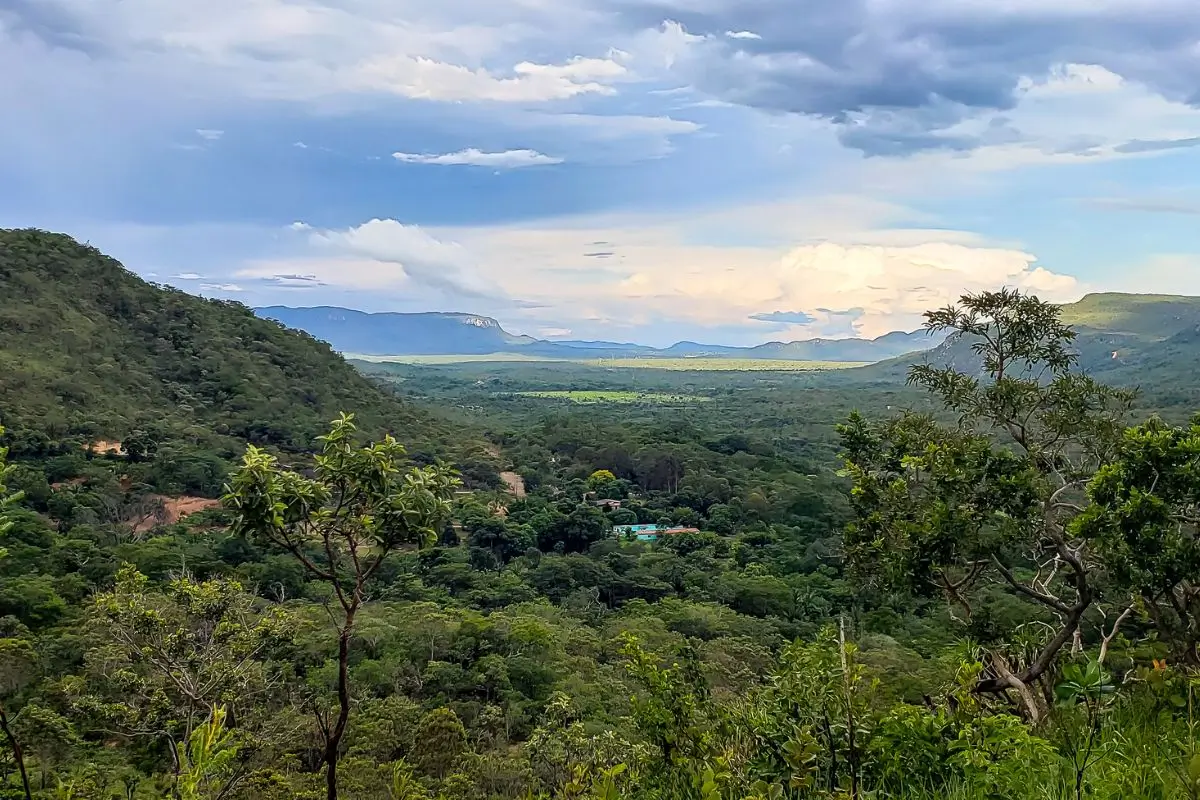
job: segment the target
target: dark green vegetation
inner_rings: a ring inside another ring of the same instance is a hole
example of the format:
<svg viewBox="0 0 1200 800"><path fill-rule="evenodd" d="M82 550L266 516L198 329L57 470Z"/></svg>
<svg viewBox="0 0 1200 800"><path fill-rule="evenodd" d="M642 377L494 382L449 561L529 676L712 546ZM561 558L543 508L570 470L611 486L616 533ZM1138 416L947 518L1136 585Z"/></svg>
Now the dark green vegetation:
<svg viewBox="0 0 1200 800"><path fill-rule="evenodd" d="M376 391L324 344L255 317L248 308L232 302L201 299L175 290L148 284L97 251L65 236L30 230L4 230L0 234L0 395L5 401L5 421L16 437L16 453L38 445L20 440L25 430L37 430L59 441L69 438L122 441L137 431L162 440L246 441L304 451L340 410L354 410L373 432L389 427L441 439L429 418Z"/></svg>
<svg viewBox="0 0 1200 800"><path fill-rule="evenodd" d="M987 294L929 318L933 325L972 336L969 370L945 360L915 370L911 387L860 371L737 373L605 368L553 363L371 366L385 389L351 371L324 346L232 307L148 286L63 236L4 232L3 357L22 381L0 380L0 411L10 449L0 485L0 798L516 800L707 800L1200 798L1200 763L1192 714L1200 637L1200 428L1147 420L1152 392L1137 401L1080 374L1088 331L1075 338L1056 309L1017 294ZM1182 332L1135 321L1121 323L1163 358L1139 374L1149 389L1174 378L1170 415L1182 420L1200 372L1170 372L1196 355ZM704 403L573 403L521 394L560 391L704 397ZM653 522L700 529L651 544L613 538L612 525ZM178 520L179 493L224 498ZM228 361L241 365L221 394L206 388ZM127 366L138 382L88 368L109 361ZM139 304L123 314L109 287L124 287ZM85 440L123 442L121 449L88 455ZM442 453L461 471L465 489L433 457ZM333 383L307 388L309 371Z"/></svg>

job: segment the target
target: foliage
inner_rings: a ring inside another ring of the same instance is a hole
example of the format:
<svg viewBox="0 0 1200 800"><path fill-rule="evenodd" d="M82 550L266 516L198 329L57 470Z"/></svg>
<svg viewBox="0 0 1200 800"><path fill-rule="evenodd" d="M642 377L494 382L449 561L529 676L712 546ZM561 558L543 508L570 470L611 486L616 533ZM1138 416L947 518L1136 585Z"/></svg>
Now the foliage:
<svg viewBox="0 0 1200 800"><path fill-rule="evenodd" d="M312 478L279 468L276 459L251 444L223 499L235 516L232 530L237 534L256 537L296 558L310 578L326 583L341 614L333 619L338 632L337 681L338 706L332 715L318 709L327 775L327 798L337 800L337 767L350 714L350 652L356 617L371 585L393 551L404 544L431 545L449 516L451 494L458 481L441 465L402 470L403 447L393 437L359 448L354 442L357 430L352 415L342 415L320 439L322 446Z"/></svg>
<svg viewBox="0 0 1200 800"><path fill-rule="evenodd" d="M1112 460L1097 472L1088 489L1092 503L1076 522L1079 533L1095 541L1117 588L1132 595L1142 613L1148 615L1163 641L1170 644L1174 658L1200 667L1200 588L1195 581L1200 569L1200 418L1187 428L1169 426L1154 418L1147 423L1126 431Z"/></svg>
<svg viewBox="0 0 1200 800"><path fill-rule="evenodd" d="M1132 396L1074 372L1073 331L1061 323L1059 308L1018 292L1005 290L964 296L959 305L927 313L927 328L970 339L987 380L947 366L917 365L911 369L910 381L926 389L958 417L957 425L945 426L927 415L908 414L876 427L855 414L841 429L857 518L847 531L847 554L852 564L884 585L919 591L938 590L970 617L973 595L989 581L1004 587L1042 607L1048 634L1032 644L1029 655L993 648L980 689L994 691L1016 690L1032 719L1044 714L1044 704L1030 686L1051 670L1062 648L1074 639L1100 592L1095 583L1096 555L1072 525L1087 482L1113 451Z"/></svg>

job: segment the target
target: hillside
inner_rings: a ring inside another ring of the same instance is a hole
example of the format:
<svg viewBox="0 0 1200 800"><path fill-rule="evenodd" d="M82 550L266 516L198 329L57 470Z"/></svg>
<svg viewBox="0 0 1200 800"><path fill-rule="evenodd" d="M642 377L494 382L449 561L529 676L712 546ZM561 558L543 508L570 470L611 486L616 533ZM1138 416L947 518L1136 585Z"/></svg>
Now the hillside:
<svg viewBox="0 0 1200 800"><path fill-rule="evenodd" d="M550 341L512 334L504 330L497 320L484 316L456 313L369 313L337 307L297 308L274 306L254 309L258 315L307 332L343 353L362 355L485 355L502 353L575 360L609 357L673 358L686 357L773 359L810 361L874 362L935 346L939 341L922 331L889 333L876 339L816 339L787 342L776 341L750 347L719 345L682 341L663 349L636 344L599 341Z"/></svg>
<svg viewBox="0 0 1200 800"><path fill-rule="evenodd" d="M1081 369L1107 382L1132 386L1199 385L1200 341L1200 297L1105 293L1087 295L1080 301L1062 306L1062 320L1077 330L1075 344ZM950 340L916 357L910 354L858 369L844 371L840 377L847 380L903 381L909 367L917 358L965 371L978 370L978 362L968 340Z"/></svg>
<svg viewBox="0 0 1200 800"><path fill-rule="evenodd" d="M1183 296L1110 293L1095 293L1086 296L1077 302L1063 306L1063 320L1082 333L1096 331L1133 336L1148 340L1162 340L1172 336L1184 327L1200 324L1200 298Z"/></svg>
<svg viewBox="0 0 1200 800"><path fill-rule="evenodd" d="M119 441L137 431L163 441L176 439L222 446L228 452L242 449L238 440L303 451L339 411L356 411L365 430L394 430L404 441L426 444L436 436L438 424L370 383L322 342L255 316L249 308L232 302L202 299L176 290L147 283L104 254L65 235L27 229L0 231L0 416L20 450L63 439Z"/></svg>

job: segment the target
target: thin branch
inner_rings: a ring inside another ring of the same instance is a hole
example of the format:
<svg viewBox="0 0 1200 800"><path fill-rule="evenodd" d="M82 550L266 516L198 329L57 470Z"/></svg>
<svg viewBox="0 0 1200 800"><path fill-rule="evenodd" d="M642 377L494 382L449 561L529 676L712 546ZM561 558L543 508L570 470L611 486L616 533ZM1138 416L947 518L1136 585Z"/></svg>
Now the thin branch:
<svg viewBox="0 0 1200 800"><path fill-rule="evenodd" d="M1103 637L1098 657L1098 663L1103 664L1107 656L1111 644L1117 635L1121 624L1130 616L1134 609L1132 605L1128 605L1122 612L1114 622L1109 633Z"/></svg>
<svg viewBox="0 0 1200 800"><path fill-rule="evenodd" d="M1042 604L1050 607L1066 615L1071 612L1072 608L1055 596L1039 591L1017 580L1011 571L1000 562L998 558L993 557L993 564L1004 579L1013 589Z"/></svg>

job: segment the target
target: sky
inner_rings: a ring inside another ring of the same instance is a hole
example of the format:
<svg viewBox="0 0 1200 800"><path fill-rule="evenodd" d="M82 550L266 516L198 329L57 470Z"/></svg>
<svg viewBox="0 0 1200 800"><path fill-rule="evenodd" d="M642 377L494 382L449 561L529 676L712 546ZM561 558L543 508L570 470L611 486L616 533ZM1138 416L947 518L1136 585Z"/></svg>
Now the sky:
<svg viewBox="0 0 1200 800"><path fill-rule="evenodd" d="M338 305L370 311L457 311L494 316L510 331L548 338L745 344L816 337L865 336L919 327L922 312L970 291L1012 286L1061 302L1095 290L1200 294L1200 4L1192 0L452 0L0 0L0 226L52 229L89 241L149 280L252 305Z"/></svg>

